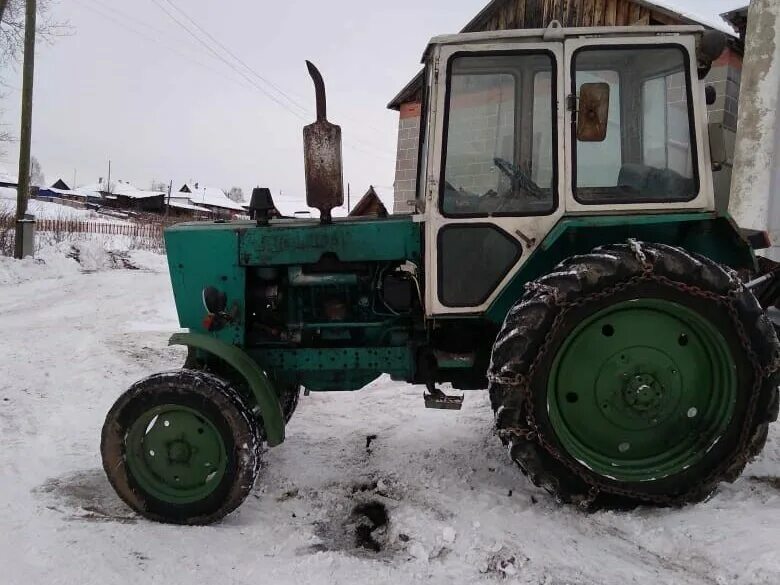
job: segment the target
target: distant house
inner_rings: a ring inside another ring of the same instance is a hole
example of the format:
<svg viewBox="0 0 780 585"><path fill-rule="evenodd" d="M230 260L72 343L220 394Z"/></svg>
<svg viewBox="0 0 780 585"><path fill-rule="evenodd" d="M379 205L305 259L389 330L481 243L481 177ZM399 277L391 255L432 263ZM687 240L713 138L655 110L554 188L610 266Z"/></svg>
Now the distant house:
<svg viewBox="0 0 780 585"><path fill-rule="evenodd" d="M245 215L247 212L244 206L228 198L222 189L205 186L195 182L193 183L186 183L180 188L179 193L186 193L192 204L200 207L207 208L216 218L229 218L239 215Z"/></svg>
<svg viewBox="0 0 780 585"><path fill-rule="evenodd" d="M381 199L379 195L376 191L373 186L369 186L368 190L364 195L357 203L349 213L351 217L360 216L387 217L388 211Z"/></svg>
<svg viewBox="0 0 780 585"><path fill-rule="evenodd" d="M178 192L171 194L170 199L166 198L166 203L169 215L180 217L205 218L211 216L211 209L201 206L193 204L187 195Z"/></svg>
<svg viewBox="0 0 780 585"><path fill-rule="evenodd" d="M126 181L119 180L114 184L109 186L109 190L101 193L104 197L114 203L109 203L110 206L116 207L122 209L140 212L149 212L160 213L164 212L164 206L166 194L161 191L143 190L136 187Z"/></svg>
<svg viewBox="0 0 780 585"><path fill-rule="evenodd" d="M87 202L86 194L81 191L71 189L65 181L61 178L48 187L39 187L36 196L39 199L61 199L83 203Z"/></svg>

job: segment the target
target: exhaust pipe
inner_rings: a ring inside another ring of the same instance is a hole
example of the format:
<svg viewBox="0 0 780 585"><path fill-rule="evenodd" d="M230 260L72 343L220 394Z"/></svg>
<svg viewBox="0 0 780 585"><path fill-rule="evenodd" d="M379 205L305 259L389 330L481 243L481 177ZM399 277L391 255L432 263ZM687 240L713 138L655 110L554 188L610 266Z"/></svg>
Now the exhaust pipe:
<svg viewBox="0 0 780 585"><path fill-rule="evenodd" d="M315 86L317 121L303 128L306 190L307 205L319 210L322 224L332 222L331 209L344 205L341 137L341 127L328 122L326 115L326 97L323 79L319 71L308 59L306 64Z"/></svg>

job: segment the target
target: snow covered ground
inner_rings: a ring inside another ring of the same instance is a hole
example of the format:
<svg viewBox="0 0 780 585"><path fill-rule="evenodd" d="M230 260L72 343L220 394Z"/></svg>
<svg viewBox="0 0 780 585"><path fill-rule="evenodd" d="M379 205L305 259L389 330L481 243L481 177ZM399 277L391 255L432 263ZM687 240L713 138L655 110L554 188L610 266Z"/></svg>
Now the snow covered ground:
<svg viewBox="0 0 780 585"><path fill-rule="evenodd" d="M180 349L166 347L167 336L178 327L163 257L135 251L127 257L139 270L105 270L115 264L97 250L86 248L81 257L92 257L92 272L84 273L58 250L44 252L45 264L0 258L0 313L3 323L0 347L0 584L54 584L326 584L488 583L564 585L732 585L778 585L780 579L780 432L775 425L766 450L735 484L724 486L709 502L679 510L640 509L632 512L584 514L570 507L561 507L523 479L492 434L492 417L485 393L468 393L462 412L424 410L420 389L382 379L359 393L314 394L304 397L289 427L287 442L267 453L267 463L254 492L238 511L213 527L179 527L154 524L133 515L115 496L101 470L98 439L105 412L130 383L152 372L180 367L184 357ZM379 553L355 548L355 509L368 502L388 512L389 522Z"/></svg>

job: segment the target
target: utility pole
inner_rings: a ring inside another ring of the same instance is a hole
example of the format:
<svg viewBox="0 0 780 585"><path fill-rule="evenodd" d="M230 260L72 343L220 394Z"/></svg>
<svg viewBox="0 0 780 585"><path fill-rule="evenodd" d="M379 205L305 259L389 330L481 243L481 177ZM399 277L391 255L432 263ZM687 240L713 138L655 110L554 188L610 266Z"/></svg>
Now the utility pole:
<svg viewBox="0 0 780 585"><path fill-rule="evenodd" d="M166 219L169 215L170 203L172 188L172 179L171 179L169 184L168 191L167 201L165 213L165 214Z"/></svg>
<svg viewBox="0 0 780 585"><path fill-rule="evenodd" d="M15 258L20 259L24 257L24 226L30 187L30 161L33 99L34 65L36 18L36 0L26 0L23 64L23 74L22 97L20 143L15 234ZM8 0L1 0L0 10L4 10Z"/></svg>
<svg viewBox="0 0 780 585"><path fill-rule="evenodd" d="M107 179L106 192L110 193L111 191L110 185L111 179L111 161L109 158L108 163L108 174Z"/></svg>
<svg viewBox="0 0 780 585"><path fill-rule="evenodd" d="M347 188L347 210L348 214L350 212L351 204L350 188L350 184L348 181Z"/></svg>
<svg viewBox="0 0 780 585"><path fill-rule="evenodd" d="M75 189L76 187L76 183L77 171L78 170L74 169L72 186L71 189Z"/></svg>

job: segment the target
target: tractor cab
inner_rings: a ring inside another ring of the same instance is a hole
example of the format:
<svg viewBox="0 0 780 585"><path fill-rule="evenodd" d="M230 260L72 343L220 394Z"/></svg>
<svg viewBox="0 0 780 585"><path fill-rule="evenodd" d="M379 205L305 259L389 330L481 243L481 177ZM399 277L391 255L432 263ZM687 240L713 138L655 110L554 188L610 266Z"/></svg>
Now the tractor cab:
<svg viewBox="0 0 780 585"><path fill-rule="evenodd" d="M717 40L699 27L643 27L563 30L555 22L547 29L462 34L433 38L425 53L425 88L416 209L425 217L426 305L428 316L484 312L563 217L714 210L714 203L707 135L707 113L699 74L719 52Z"/></svg>

